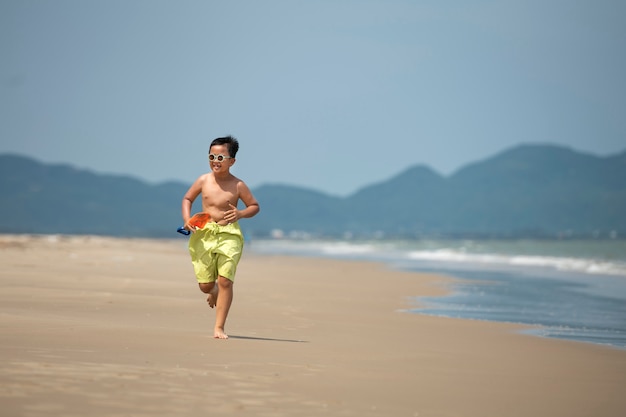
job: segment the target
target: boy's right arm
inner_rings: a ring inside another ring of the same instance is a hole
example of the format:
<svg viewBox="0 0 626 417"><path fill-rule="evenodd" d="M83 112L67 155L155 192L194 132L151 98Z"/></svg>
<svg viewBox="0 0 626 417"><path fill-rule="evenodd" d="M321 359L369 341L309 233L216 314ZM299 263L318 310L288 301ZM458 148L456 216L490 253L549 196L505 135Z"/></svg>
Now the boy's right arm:
<svg viewBox="0 0 626 417"><path fill-rule="evenodd" d="M182 205L181 210L184 223L184 228L193 232L193 228L190 227L188 223L191 216L191 209L193 202L197 196L201 193L202 189L202 181L203 177L199 177L191 186L185 194L182 200Z"/></svg>

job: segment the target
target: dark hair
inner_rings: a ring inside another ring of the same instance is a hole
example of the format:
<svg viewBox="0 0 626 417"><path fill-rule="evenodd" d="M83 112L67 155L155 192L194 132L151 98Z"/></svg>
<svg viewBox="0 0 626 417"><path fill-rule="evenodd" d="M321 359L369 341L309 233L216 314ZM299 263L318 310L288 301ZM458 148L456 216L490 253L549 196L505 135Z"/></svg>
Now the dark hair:
<svg viewBox="0 0 626 417"><path fill-rule="evenodd" d="M235 158L239 148L239 144L237 139L230 135L228 136L222 137L214 139L211 143L210 148L215 145L222 145L226 144L228 146L229 156Z"/></svg>

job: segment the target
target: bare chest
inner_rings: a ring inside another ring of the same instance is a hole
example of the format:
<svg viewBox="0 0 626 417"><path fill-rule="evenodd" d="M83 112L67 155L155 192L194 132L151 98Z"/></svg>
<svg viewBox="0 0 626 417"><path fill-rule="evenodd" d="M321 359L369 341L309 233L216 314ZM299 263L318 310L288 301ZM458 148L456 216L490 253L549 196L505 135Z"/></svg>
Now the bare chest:
<svg viewBox="0 0 626 417"><path fill-rule="evenodd" d="M237 190L237 185L236 181L231 181L220 183L211 181L204 184L202 190L202 200L205 211L211 211L206 209L215 208L222 210L229 210L229 204L235 205L239 198Z"/></svg>

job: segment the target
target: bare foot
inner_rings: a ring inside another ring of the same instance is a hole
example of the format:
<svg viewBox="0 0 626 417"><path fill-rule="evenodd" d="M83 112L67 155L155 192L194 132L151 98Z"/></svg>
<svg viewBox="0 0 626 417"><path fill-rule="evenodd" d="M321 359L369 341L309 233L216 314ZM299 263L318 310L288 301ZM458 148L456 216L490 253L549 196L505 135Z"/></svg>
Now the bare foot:
<svg viewBox="0 0 626 417"><path fill-rule="evenodd" d="M211 291L208 296L207 298L207 302L211 308L214 308L217 302L218 296L218 286L216 285Z"/></svg>
<svg viewBox="0 0 626 417"><path fill-rule="evenodd" d="M223 339L228 339L228 335L226 334L225 333L223 329L221 328L216 327L214 331L214 338Z"/></svg>

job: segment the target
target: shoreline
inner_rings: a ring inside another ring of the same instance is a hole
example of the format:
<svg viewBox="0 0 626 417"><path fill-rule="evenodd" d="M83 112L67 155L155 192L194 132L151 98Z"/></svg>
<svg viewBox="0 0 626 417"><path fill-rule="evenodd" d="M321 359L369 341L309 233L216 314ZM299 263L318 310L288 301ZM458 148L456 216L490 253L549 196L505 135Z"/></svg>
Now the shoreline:
<svg viewBox="0 0 626 417"><path fill-rule="evenodd" d="M196 285L186 249L186 240L160 240L73 236L12 238L0 235L0 257L3 264L0 321L5 338L0 351L0 399L7 414L21 416L90 414L95 415L204 415L341 416L487 416L491 415L620 416L626 412L626 352L610 347L520 334L525 325L437 317L401 311L413 307L407 294L434 296L445 294L448 277L393 270L380 263L244 253L235 281L235 295L226 330L231 337L227 342L211 338L214 315Z"/></svg>
<svg viewBox="0 0 626 417"><path fill-rule="evenodd" d="M544 337L590 343L626 350L626 322L622 319L626 313L626 280L616 272L624 271L622 258L614 259L611 263L600 258L576 258L564 248L552 246L547 248L535 241L531 250L528 242L512 244L505 248L470 242L438 243L431 241L413 245L390 241L380 243L364 243L318 241L303 243L299 242L255 241L252 247L261 254L288 255L329 259L363 260L380 262L391 268L410 272L443 274L454 278L449 293L443 297L419 297L422 304L426 303L426 308L409 309L414 313L445 317L519 324L532 327L533 331L524 333ZM575 253L598 254L600 250L596 247L577 247ZM612 246L601 253L613 253L620 248Z"/></svg>

